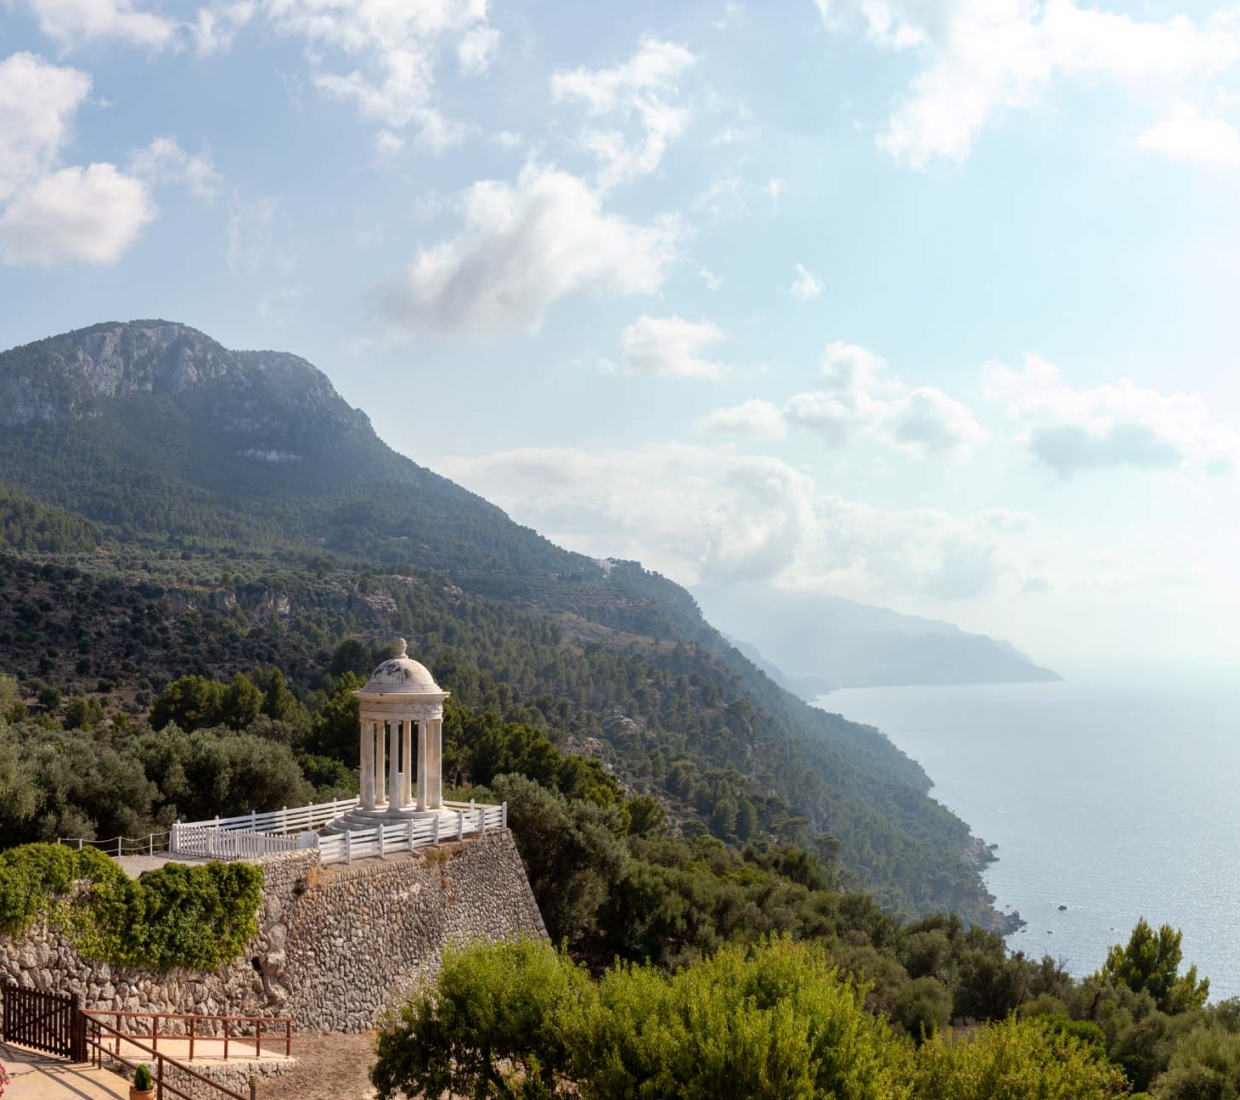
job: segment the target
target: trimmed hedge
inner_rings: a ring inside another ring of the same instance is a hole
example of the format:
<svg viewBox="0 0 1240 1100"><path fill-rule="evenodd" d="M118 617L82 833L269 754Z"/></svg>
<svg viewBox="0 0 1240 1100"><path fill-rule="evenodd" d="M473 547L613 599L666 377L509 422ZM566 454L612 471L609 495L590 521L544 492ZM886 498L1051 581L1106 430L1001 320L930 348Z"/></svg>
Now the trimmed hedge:
<svg viewBox="0 0 1240 1100"><path fill-rule="evenodd" d="M238 957L248 939L255 934L263 880L262 868L247 863L167 864L132 881L113 860L93 849L74 850L51 844L32 844L0 852L0 932L18 937L37 919L48 918L65 928L84 957L157 971L179 968L212 971Z"/></svg>

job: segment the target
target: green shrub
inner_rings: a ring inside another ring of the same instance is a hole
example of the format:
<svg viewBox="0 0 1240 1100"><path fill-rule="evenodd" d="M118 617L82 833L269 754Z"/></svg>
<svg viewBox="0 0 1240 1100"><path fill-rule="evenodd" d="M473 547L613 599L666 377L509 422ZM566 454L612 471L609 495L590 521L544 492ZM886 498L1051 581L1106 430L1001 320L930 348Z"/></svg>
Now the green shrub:
<svg viewBox="0 0 1240 1100"><path fill-rule="evenodd" d="M154 1081L151 1072L146 1064L140 1064L135 1070L133 1078L133 1089L140 1091L148 1091L154 1088Z"/></svg>
<svg viewBox="0 0 1240 1100"><path fill-rule="evenodd" d="M68 895L76 881L84 880L93 884L103 884L126 879L117 864L94 848L72 849L61 845L40 843L26 845L0 852L0 933L18 937L35 921L47 915L56 899Z"/></svg>
<svg viewBox="0 0 1240 1100"><path fill-rule="evenodd" d="M1102 1100L1128 1096L1128 1084L1123 1072L1099 1057L1093 1048L1070 1036L1060 1034L1036 1021L1020 1021L1013 1017L1001 1022L986 1025L965 1036L944 1032L922 1045L917 1054L913 1100Z"/></svg>
<svg viewBox="0 0 1240 1100"><path fill-rule="evenodd" d="M262 868L248 863L166 864L131 881L113 860L92 848L74 850L60 845L32 844L0 852L0 932L15 936L24 932L35 920L54 916L71 935L84 957L160 971L179 967L212 971L238 956L248 939L256 933L263 878ZM86 884L74 893L74 883Z"/></svg>
<svg viewBox="0 0 1240 1100"><path fill-rule="evenodd" d="M372 1079L381 1100L402 1095L456 1095L507 1100L555 1097L568 1060L567 1029L580 1014L581 1002L594 994L585 973L545 941L526 938L500 943L483 943L446 953L437 982L387 1020L379 1033Z"/></svg>
<svg viewBox="0 0 1240 1100"><path fill-rule="evenodd" d="M881 1100L905 1096L910 1048L892 1038L888 1026L864 1008L864 991L836 974L822 948L783 939L758 948L728 946L710 958L670 976L649 966L624 966L608 972L598 984L598 1004L585 1013L574 1044L574 1063L582 1094L592 1100L628 1100L632 1097L658 1097L662 1100Z"/></svg>

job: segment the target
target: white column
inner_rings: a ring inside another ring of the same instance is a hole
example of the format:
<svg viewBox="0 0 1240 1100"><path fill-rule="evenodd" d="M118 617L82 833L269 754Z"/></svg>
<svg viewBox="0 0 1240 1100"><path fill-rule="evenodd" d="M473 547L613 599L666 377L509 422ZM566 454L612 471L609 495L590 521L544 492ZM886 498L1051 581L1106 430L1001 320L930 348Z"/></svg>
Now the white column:
<svg viewBox="0 0 1240 1100"><path fill-rule="evenodd" d="M393 718L389 724L389 776L388 780L389 798L389 810L393 812L400 811L402 804L401 800L402 788L401 775L398 770L399 764L399 741L400 723Z"/></svg>
<svg viewBox="0 0 1240 1100"><path fill-rule="evenodd" d="M412 725L411 719L406 718L403 723L403 763L402 778L403 806L408 806L412 801L412 776L414 764L413 758Z"/></svg>
<svg viewBox="0 0 1240 1100"><path fill-rule="evenodd" d="M374 733L373 724L369 718L363 715L360 722L360 791L362 807L373 810L375 803Z"/></svg>
<svg viewBox="0 0 1240 1100"><path fill-rule="evenodd" d="M377 803L382 803L388 799L388 787L386 779L385 736L384 722L380 720L373 723L373 733L375 748L375 776L376 798Z"/></svg>
<svg viewBox="0 0 1240 1100"><path fill-rule="evenodd" d="M430 809L439 810L442 805L442 718L431 719L430 726L428 756L428 801Z"/></svg>
<svg viewBox="0 0 1240 1100"><path fill-rule="evenodd" d="M373 721L369 724L368 735L372 741L373 781L376 805L386 801L386 790L384 772L385 767L383 730L381 722Z"/></svg>
<svg viewBox="0 0 1240 1100"><path fill-rule="evenodd" d="M427 756L428 750L428 728L429 720L421 717L418 721L418 766L417 789L417 809L421 811L428 809L428 777L429 769Z"/></svg>

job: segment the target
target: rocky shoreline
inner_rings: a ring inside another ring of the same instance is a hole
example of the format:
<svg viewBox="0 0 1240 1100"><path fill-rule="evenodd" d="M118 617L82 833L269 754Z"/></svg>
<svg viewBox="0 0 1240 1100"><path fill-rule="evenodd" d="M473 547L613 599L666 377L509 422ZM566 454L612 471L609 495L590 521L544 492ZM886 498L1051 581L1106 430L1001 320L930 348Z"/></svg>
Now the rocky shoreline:
<svg viewBox="0 0 1240 1100"><path fill-rule="evenodd" d="M988 844L980 837L970 836L963 853L964 860L976 871L980 873L990 864L998 860L995 844ZM987 923L987 929L1006 937L1025 927L1027 923L1016 910L1006 913L994 908L995 897L988 894L991 913L991 918Z"/></svg>

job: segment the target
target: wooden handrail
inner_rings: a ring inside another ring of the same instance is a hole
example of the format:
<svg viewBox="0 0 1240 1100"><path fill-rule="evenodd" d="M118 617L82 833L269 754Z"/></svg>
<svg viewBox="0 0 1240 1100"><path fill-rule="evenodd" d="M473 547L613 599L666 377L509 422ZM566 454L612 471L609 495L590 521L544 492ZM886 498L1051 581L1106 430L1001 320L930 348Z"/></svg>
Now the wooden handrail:
<svg viewBox="0 0 1240 1100"><path fill-rule="evenodd" d="M101 1067L104 1055L134 1071L139 1064L116 1053L105 1051L103 1031L113 1032L118 1039L150 1055L155 1064L156 1100L163 1100L164 1089L182 1100L196 1100L190 1093L165 1080L165 1067L169 1066L197 1081L201 1082L230 1100L248 1100L248 1098L199 1073L186 1064L146 1046L130 1037L119 1035L96 1014L84 1015L87 1025L86 1044L93 1054L92 1063Z"/></svg>
<svg viewBox="0 0 1240 1100"><path fill-rule="evenodd" d="M185 1013L158 1012L134 1010L84 1009L87 1015L106 1017L118 1017L127 1018L138 1017L185 1020L227 1020L237 1023L252 1023L261 1021L262 1023L281 1022L292 1019L292 1017L278 1016L246 1016L231 1014Z"/></svg>
<svg viewBox="0 0 1240 1100"><path fill-rule="evenodd" d="M151 1040L153 1050L157 1049L159 1034L159 1020L183 1021L189 1023L185 1035L163 1035L164 1038L186 1038L189 1042L189 1060L193 1061L195 1045L204 1042L220 1041L224 1043L224 1058L227 1059L230 1042L240 1037L233 1032L232 1024L255 1024L255 1054L261 1057L262 1042L277 1043L283 1040L286 1057L291 1057L292 1017L265 1017L216 1014L192 1014L93 1009L82 1011L90 1019L113 1019L116 1025L107 1028L115 1038L114 1046L118 1052L120 1042L136 1039ZM151 1031L131 1032L121 1030L121 1019L151 1019ZM202 1021L223 1022L223 1034L202 1034L196 1026ZM278 1034L261 1035L264 1025L283 1025L283 1036Z"/></svg>

